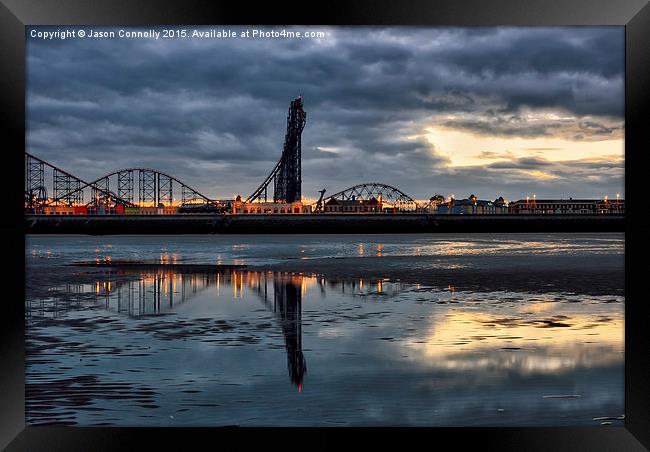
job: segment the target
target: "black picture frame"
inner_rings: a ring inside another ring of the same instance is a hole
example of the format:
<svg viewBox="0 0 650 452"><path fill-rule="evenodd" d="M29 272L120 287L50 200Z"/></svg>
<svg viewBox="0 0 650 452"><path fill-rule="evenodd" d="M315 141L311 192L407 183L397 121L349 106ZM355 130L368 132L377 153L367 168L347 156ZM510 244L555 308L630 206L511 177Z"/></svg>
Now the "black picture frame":
<svg viewBox="0 0 650 452"><path fill-rule="evenodd" d="M0 0L0 88L2 121L4 125L2 178L4 203L1 235L6 254L3 276L10 289L3 301L0 349L2 354L0 445L8 450L127 450L145 445L152 449L157 446L192 448L204 441L210 447L220 447L227 437L245 445L254 441L276 447L339 446L342 434L363 434L363 448L395 439L395 446L406 441L433 446L451 444L501 450L620 450L643 450L650 447L649 348L647 321L649 301L643 296L649 226L645 222L645 173L648 166L648 135L644 120L649 117L650 55L650 7L647 0L565 0L561 1L525 0L466 0L420 1L358 0L354 1L259 3L189 0L106 1L90 0ZM626 256L625 351L625 427L510 428L359 429L288 429L123 428L24 427L24 242L22 176L24 167L25 121L25 25L70 25L256 24L385 25L527 25L624 25L626 30L625 127Z"/></svg>

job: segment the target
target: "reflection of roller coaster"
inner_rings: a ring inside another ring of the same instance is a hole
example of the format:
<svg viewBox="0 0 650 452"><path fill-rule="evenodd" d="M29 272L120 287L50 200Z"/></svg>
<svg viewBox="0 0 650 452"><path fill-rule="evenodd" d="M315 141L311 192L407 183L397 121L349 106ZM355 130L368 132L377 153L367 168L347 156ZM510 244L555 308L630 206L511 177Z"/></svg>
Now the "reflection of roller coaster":
<svg viewBox="0 0 650 452"><path fill-rule="evenodd" d="M344 293L364 295L370 294L393 295L400 287L378 280L372 281L356 280L336 281L310 276L296 275L288 273L247 271L225 268L216 273L186 272L170 268L162 268L155 270L127 269L114 271L111 276L76 284L67 284L49 289L47 299L29 298L26 313L28 322L47 317L57 317L62 310L78 308L85 303L101 304L104 309L135 317L164 313L189 300L210 287L228 287L232 289L234 298L242 297L244 285L263 302L279 323L284 337L290 381L301 390L307 368L302 349L302 298L308 286L317 283L322 293L326 293L326 287Z"/></svg>
<svg viewBox="0 0 650 452"><path fill-rule="evenodd" d="M127 270L115 272L113 277L84 284L69 284L55 288L61 296L53 296L47 304L42 300L32 301L28 306L28 319L49 316L57 317L59 310L69 303L76 307L85 301L92 300L94 304L100 303L108 310L135 317L156 314L171 310L175 306L184 303L209 287L232 286L234 298L241 296L244 285L253 289L252 292L258 295L269 310L273 312L282 329L287 355L289 376L292 382L301 389L304 376L306 372L306 362L302 352L301 308L302 302L302 276L289 276L281 274L227 270L216 273L181 273L167 268L155 271L139 271ZM272 299L269 295L268 284L273 283Z"/></svg>

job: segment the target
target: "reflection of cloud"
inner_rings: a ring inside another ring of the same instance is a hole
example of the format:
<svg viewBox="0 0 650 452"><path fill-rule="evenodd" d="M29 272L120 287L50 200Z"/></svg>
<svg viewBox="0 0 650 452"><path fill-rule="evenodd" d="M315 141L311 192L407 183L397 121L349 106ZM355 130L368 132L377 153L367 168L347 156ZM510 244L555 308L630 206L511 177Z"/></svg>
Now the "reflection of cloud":
<svg viewBox="0 0 650 452"><path fill-rule="evenodd" d="M519 311L522 312L527 312L538 313L554 309L556 306L556 302L546 301L530 303L522 307Z"/></svg>
<svg viewBox="0 0 650 452"><path fill-rule="evenodd" d="M418 352L413 359L434 367L448 369L505 369L516 370L521 373L542 373L562 371L582 367L594 367L620 363L623 359L623 313L620 307L609 310L606 317L564 311L561 303L541 302L523 306L518 314L513 314L506 318L500 318L495 314L465 310L447 312L442 321L434 322L429 336L424 339L414 338L406 341L407 347Z"/></svg>
<svg viewBox="0 0 650 452"><path fill-rule="evenodd" d="M472 371L487 370L503 372L508 371L515 371L520 374L545 373L552 373L571 370L578 368L587 368L621 364L624 358L619 351L605 347L594 347L576 346L559 354L558 350L548 349L538 349L534 352L523 350L494 350L481 356L474 353L470 354L457 353L448 355L442 360L436 362L436 367L441 369L459 371Z"/></svg>

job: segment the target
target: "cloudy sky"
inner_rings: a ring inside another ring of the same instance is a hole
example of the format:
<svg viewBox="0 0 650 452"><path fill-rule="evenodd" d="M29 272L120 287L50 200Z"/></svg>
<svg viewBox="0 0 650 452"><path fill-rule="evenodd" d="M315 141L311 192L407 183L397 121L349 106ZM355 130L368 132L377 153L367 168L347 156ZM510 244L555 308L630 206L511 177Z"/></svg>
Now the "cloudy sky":
<svg viewBox="0 0 650 452"><path fill-rule="evenodd" d="M324 38L142 39L39 39L28 37L27 150L89 181L124 167L151 167L171 174L209 196L221 198L250 194L271 170L281 154L289 101L302 94L308 121L303 134L303 197L314 198L322 187L331 193L361 182L376 181L394 185L419 200L437 193L465 197L473 192L483 199L537 197L595 197L623 195L624 157L624 33L623 27L527 28L380 28L296 27L287 30L326 32ZM254 27L228 27L236 32Z"/></svg>

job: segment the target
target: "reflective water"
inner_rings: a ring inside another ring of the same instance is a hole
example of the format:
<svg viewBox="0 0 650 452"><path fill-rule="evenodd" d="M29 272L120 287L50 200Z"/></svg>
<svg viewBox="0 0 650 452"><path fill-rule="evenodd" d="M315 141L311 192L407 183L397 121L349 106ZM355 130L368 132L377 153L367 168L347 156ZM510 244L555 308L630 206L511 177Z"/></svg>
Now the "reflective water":
<svg viewBox="0 0 650 452"><path fill-rule="evenodd" d="M34 424L118 425L523 425L621 425L623 409L623 268L624 238L623 234L551 235L339 236L27 237L27 423ZM70 266L74 261L117 262L126 261L164 264L159 268ZM249 265L209 270L167 265L216 263Z"/></svg>

